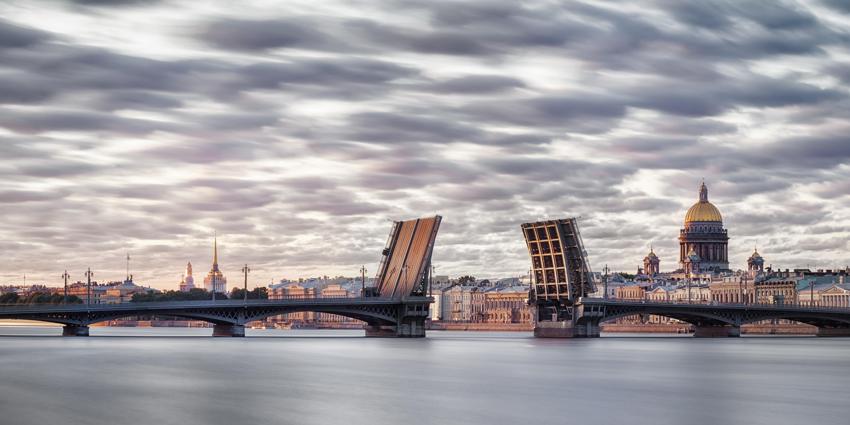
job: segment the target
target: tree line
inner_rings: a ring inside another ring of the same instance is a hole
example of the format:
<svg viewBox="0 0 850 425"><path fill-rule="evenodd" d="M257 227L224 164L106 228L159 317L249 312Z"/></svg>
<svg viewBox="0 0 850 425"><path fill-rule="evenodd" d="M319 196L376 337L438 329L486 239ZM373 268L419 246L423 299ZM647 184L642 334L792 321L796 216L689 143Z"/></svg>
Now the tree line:
<svg viewBox="0 0 850 425"><path fill-rule="evenodd" d="M212 293L201 288L194 288L187 292L183 292L175 290L170 290L161 292L149 291L145 293L137 293L132 296L131 302L156 302L179 301L200 301L212 299ZM244 290L240 288L233 288L228 295L221 293L216 293L216 300L229 299L244 299ZM259 287L248 291L248 299L268 299L268 289L264 287Z"/></svg>
<svg viewBox="0 0 850 425"><path fill-rule="evenodd" d="M23 297L13 291L2 295L0 295L0 304L61 304L66 301L64 295L56 293L35 292ZM84 301L75 295L69 295L67 299L67 303L72 304L79 304Z"/></svg>

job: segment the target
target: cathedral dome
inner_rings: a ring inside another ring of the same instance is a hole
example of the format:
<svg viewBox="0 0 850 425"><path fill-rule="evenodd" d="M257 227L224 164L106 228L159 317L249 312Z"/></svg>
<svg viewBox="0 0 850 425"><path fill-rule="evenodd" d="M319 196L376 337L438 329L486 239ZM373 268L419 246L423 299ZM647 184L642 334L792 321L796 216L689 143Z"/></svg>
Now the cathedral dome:
<svg viewBox="0 0 850 425"><path fill-rule="evenodd" d="M689 208L685 217L685 223L696 222L722 222L722 217L717 207L708 201L707 188L703 182L700 188L700 197L699 201Z"/></svg>

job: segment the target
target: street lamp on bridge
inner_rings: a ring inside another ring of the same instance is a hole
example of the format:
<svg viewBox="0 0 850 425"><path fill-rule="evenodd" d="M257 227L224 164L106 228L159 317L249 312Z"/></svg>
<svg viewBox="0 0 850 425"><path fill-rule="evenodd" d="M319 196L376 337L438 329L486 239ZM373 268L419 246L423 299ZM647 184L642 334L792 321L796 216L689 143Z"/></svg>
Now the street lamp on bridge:
<svg viewBox="0 0 850 425"><path fill-rule="evenodd" d="M63 304L67 304L68 300L68 280L70 277L67 271L66 269L61 277L63 278L64 282L64 289Z"/></svg>
<svg viewBox="0 0 850 425"><path fill-rule="evenodd" d="M242 269L242 271L244 275L244 301L247 305L248 295L247 285L248 277L248 273L251 271L246 263Z"/></svg>
<svg viewBox="0 0 850 425"><path fill-rule="evenodd" d="M88 268L85 274L87 278L87 306L91 304L91 279L93 275L93 274L90 268Z"/></svg>
<svg viewBox="0 0 850 425"><path fill-rule="evenodd" d="M362 265L360 270L361 274L361 298L365 297L365 275L367 272L367 268L366 270L365 265Z"/></svg>

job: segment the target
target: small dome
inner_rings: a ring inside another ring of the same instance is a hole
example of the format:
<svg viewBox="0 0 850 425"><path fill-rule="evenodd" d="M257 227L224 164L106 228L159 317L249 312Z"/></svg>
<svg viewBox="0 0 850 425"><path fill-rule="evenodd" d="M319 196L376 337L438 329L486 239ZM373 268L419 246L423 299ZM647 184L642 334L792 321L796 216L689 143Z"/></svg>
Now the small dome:
<svg viewBox="0 0 850 425"><path fill-rule="evenodd" d="M704 182L700 185L700 192L699 201L689 208L685 217L685 223L696 222L722 222L722 217L718 209L713 204L708 201L708 197L707 188Z"/></svg>

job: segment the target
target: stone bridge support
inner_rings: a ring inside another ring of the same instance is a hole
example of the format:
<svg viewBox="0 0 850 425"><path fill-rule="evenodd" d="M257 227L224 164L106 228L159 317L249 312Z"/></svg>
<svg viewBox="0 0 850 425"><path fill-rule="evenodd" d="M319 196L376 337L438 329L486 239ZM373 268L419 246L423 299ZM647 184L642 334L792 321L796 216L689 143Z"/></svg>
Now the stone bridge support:
<svg viewBox="0 0 850 425"><path fill-rule="evenodd" d="M740 337L741 333L740 325L725 325L694 325L694 337L701 338L733 337Z"/></svg>
<svg viewBox="0 0 850 425"><path fill-rule="evenodd" d="M212 337L245 337L245 326L238 324L214 324Z"/></svg>
<svg viewBox="0 0 850 425"><path fill-rule="evenodd" d="M66 324L63 328L62 336L89 336L89 326L84 325Z"/></svg>
<svg viewBox="0 0 850 425"><path fill-rule="evenodd" d="M820 337L850 337L850 327L818 327L816 336Z"/></svg>

